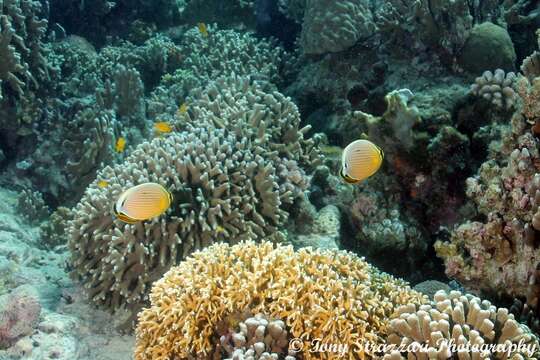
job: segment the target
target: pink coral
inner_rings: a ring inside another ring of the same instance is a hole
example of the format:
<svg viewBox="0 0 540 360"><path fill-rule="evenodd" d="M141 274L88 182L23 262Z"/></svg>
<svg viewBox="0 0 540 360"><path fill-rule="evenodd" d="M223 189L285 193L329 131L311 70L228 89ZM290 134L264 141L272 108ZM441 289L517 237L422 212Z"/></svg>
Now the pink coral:
<svg viewBox="0 0 540 360"><path fill-rule="evenodd" d="M31 334L33 330L37 325L41 311L41 306L37 298L31 295L20 292L15 292L4 297L3 301L0 301L0 348L11 346L17 339L23 336Z"/></svg>

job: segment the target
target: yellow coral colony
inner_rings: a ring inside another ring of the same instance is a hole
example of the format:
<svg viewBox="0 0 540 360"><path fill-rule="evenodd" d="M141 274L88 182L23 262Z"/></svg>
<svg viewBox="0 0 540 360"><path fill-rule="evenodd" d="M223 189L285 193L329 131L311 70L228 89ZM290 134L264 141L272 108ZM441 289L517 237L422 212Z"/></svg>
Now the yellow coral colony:
<svg viewBox="0 0 540 360"><path fill-rule="evenodd" d="M427 299L407 286L401 281L379 272L354 254L342 251L302 249L296 252L289 246L275 246L267 241L257 245L253 242L244 242L233 246L221 243L213 245L193 255L166 273L162 279L155 283L150 297L151 306L139 314L135 355L136 360L156 360L198 358L210 359L215 353L219 338L216 331L221 324L231 324L231 318L240 313L263 314L268 318L283 320L291 337L302 339L306 348L314 338L329 343L354 345L369 341L382 344L389 328L388 320L399 305L425 303ZM331 359L334 353L310 353L304 350L302 359ZM364 357L359 348L346 354L345 358L356 359Z"/></svg>

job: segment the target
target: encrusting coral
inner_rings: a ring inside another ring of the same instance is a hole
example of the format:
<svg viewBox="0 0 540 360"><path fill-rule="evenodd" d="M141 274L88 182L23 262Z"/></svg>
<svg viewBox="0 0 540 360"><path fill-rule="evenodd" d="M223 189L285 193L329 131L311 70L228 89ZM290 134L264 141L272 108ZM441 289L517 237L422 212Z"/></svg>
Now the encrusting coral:
<svg viewBox="0 0 540 360"><path fill-rule="evenodd" d="M540 296L540 291L530 289L535 283L534 275L540 262L540 254L537 241L540 224L540 159L537 121L540 115L538 100L540 96L540 78L536 77L530 82L524 75L517 79L518 109L512 116L509 128L502 134L502 141L494 146L494 150L486 162L482 164L476 176L466 179L466 194L474 201L480 214L484 215L484 221L469 221L457 227L453 232L449 242L438 241L435 246L438 255L444 259L447 275L457 278L462 284L475 290L508 295L512 297L526 298L529 304L535 306Z"/></svg>
<svg viewBox="0 0 540 360"><path fill-rule="evenodd" d="M150 297L152 306L139 313L135 354L135 360L154 360L172 358L183 359L198 356L208 358L219 351L220 325L233 323L238 313L264 314L266 318L284 322L290 337L301 338L305 349L309 349L310 342L316 338L327 344L348 344L352 350L354 344L362 344L365 340L379 345L389 329L388 319L398 306L408 304L424 304L427 298L412 290L401 281L379 272L360 258L348 252L305 248L295 252L291 246L275 246L267 241L258 245L249 241L232 246L220 243L195 253L176 267L171 268L163 278L154 284ZM314 353L305 351L300 354L305 359L331 359L334 353ZM362 354L363 349L359 348L345 355L353 358Z"/></svg>
<svg viewBox="0 0 540 360"><path fill-rule="evenodd" d="M433 303L424 305L410 304L398 308L396 312L398 317L390 322L391 331L387 343L406 346L416 344L421 348L404 356L395 350L384 356L385 360L437 358L442 359L473 359L484 350L488 351L488 359L536 359L540 355L538 339L526 326L518 323L506 308L497 308L488 301L480 299L469 294L464 295L457 291L446 292L441 290L435 294ZM482 348L475 351L473 346ZM517 348L518 343L522 348Z"/></svg>

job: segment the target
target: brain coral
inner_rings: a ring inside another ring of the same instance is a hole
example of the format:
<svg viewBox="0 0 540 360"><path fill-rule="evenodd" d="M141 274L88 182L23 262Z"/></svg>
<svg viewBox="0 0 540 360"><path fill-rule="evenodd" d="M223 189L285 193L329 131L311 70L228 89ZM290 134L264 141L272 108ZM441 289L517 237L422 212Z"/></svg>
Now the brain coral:
<svg viewBox="0 0 540 360"><path fill-rule="evenodd" d="M283 204L293 200L288 186L283 184L288 178L278 176L269 151L259 147L253 147L248 139L239 134L201 127L141 144L123 163L102 169L75 209L74 218L69 224L71 257L75 277L83 283L93 302L113 310L124 307L134 309L144 301L149 285L160 277L166 270L192 251L221 240L235 242L245 239L277 236L277 227L288 217ZM164 216L130 225L115 219L112 213L112 204L120 193L131 186L149 181L160 183L173 193L175 202ZM103 180L109 183L107 187L99 188L98 183Z"/></svg>
<svg viewBox="0 0 540 360"><path fill-rule="evenodd" d="M488 301L483 301L476 297L469 294L463 295L457 291L453 291L448 294L441 290L436 293L432 304L421 305L409 304L398 308L399 317L391 321L392 333L388 336L389 343L406 346L414 343L426 346L427 351L419 350L413 353L408 353L408 359L472 359L479 358L502 359L513 359L536 358L539 344L537 339L526 326L519 324L506 308L497 308ZM469 350L453 351L452 347L461 345L494 346L494 351L486 357L472 351L472 346ZM406 359L396 350L384 356L385 360ZM533 354L529 354L524 350L511 349L510 345L521 343L533 350ZM509 355L505 353L511 351Z"/></svg>
<svg viewBox="0 0 540 360"><path fill-rule="evenodd" d="M387 331L389 317L398 306L411 303L420 304L425 303L425 298L400 281L379 272L361 259L348 252L305 248L295 252L291 246L274 246L268 242L257 245L251 241L231 246L227 244L215 244L201 252L197 252L178 266L171 269L162 279L155 283L151 295L151 307L142 311L139 315L135 355L136 360L162 359L209 358L218 351L220 323L230 324L237 313L263 314L267 318L283 321L291 337L302 338L306 350L311 340L319 338L323 343L346 344L352 345L367 340L380 344ZM303 351L303 359L332 358L334 353L314 353ZM358 353L352 351L347 354L350 358L358 358Z"/></svg>

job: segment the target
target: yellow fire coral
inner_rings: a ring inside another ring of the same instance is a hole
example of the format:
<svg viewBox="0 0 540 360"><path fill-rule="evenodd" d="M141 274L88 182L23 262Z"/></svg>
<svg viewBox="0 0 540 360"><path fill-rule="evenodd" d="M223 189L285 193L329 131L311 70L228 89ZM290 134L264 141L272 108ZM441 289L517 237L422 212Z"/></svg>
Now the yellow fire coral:
<svg viewBox="0 0 540 360"><path fill-rule="evenodd" d="M348 358L363 356L361 348L356 345L369 341L376 344L383 343L389 327L389 318L397 307L404 304L421 304L427 302L426 298L411 289L402 281L380 272L355 255L344 251L303 249L295 252L291 246L274 245L268 241L258 245L250 241L231 246L223 243L213 245L194 254L178 266L172 268L154 286L150 297L152 306L139 313L135 360L153 360L199 358L211 358L220 351L218 329L227 323L231 329L232 319L239 314L263 314L268 318L284 320L291 338L300 338L303 343L303 359L331 358L335 353L311 353L307 350L314 339L329 344L345 344L349 346Z"/></svg>

